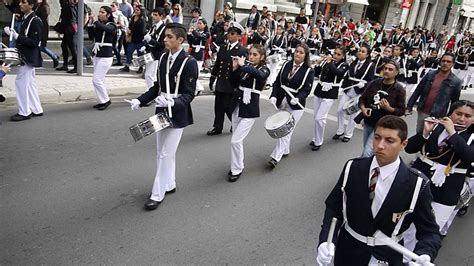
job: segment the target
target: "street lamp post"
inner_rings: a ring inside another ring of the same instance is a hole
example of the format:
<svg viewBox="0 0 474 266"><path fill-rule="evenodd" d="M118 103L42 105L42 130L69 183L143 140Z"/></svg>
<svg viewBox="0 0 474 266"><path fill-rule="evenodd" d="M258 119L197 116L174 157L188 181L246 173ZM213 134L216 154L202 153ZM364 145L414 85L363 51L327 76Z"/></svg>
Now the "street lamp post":
<svg viewBox="0 0 474 266"><path fill-rule="evenodd" d="M312 6L313 10L313 16L312 27L313 29L316 24L317 16L317 15L319 8L319 0L313 0Z"/></svg>

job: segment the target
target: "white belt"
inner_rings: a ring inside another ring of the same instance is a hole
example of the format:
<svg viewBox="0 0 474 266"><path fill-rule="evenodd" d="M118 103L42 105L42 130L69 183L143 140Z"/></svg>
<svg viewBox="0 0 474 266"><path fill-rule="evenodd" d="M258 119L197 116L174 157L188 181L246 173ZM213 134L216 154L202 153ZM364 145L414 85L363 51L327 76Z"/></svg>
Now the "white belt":
<svg viewBox="0 0 474 266"><path fill-rule="evenodd" d="M199 52L201 48L203 49L206 47L202 45L193 45L191 46L197 50L194 51Z"/></svg>
<svg viewBox="0 0 474 266"><path fill-rule="evenodd" d="M181 96L181 94L176 94L172 93L170 98L177 98ZM161 95L165 96L167 99L169 95L166 93L162 92Z"/></svg>
<svg viewBox="0 0 474 266"><path fill-rule="evenodd" d="M420 154L418 154L417 157L422 161L430 166L438 165L439 164L445 167L447 166L442 164L435 162L424 156ZM467 173L467 169L457 168L452 167L451 169L450 167L450 174L454 173L465 174Z"/></svg>
<svg viewBox="0 0 474 266"><path fill-rule="evenodd" d="M284 85L281 85L282 88L293 93L298 93L298 90L294 89Z"/></svg>
<svg viewBox="0 0 474 266"><path fill-rule="evenodd" d="M99 49L103 46L112 47L112 43L94 43L94 47L92 49L93 53L96 54L98 54L96 53L101 50Z"/></svg>
<svg viewBox="0 0 474 266"><path fill-rule="evenodd" d="M361 235L356 232L351 228L349 226L346 222L345 224L345 228L349 234L357 240L367 245L372 247L375 246L380 246L387 245L387 242L384 240L390 239L396 242L399 242L402 238L403 240L403 234L401 234L395 237L395 239L391 239L391 238L387 236L385 237L379 237L365 236Z"/></svg>
<svg viewBox="0 0 474 266"><path fill-rule="evenodd" d="M243 91L246 89L250 89L252 93L259 94L260 96L261 92L261 91L245 87L239 86L239 88L242 92Z"/></svg>
<svg viewBox="0 0 474 266"><path fill-rule="evenodd" d="M408 70L407 73L407 77L412 77L413 73L417 73L417 70Z"/></svg>
<svg viewBox="0 0 474 266"><path fill-rule="evenodd" d="M467 64L465 62L461 62L456 60L455 62L459 64L463 65Z"/></svg>
<svg viewBox="0 0 474 266"><path fill-rule="evenodd" d="M348 79L352 81L359 82L366 82L366 81L362 79L358 79L354 77L349 77Z"/></svg>

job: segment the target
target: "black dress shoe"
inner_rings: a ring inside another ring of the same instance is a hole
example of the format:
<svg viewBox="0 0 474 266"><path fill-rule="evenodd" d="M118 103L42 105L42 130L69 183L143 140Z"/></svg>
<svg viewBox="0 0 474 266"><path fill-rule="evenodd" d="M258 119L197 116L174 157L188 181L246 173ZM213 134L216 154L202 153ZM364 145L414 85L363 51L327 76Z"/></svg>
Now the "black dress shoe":
<svg viewBox="0 0 474 266"><path fill-rule="evenodd" d="M143 73L143 67L139 67L139 68L136 73L139 74Z"/></svg>
<svg viewBox="0 0 474 266"><path fill-rule="evenodd" d="M309 144L310 147L314 147L315 145L314 141L311 141Z"/></svg>
<svg viewBox="0 0 474 266"><path fill-rule="evenodd" d="M342 142L349 142L350 140L350 138L346 137L345 136L342 140Z"/></svg>
<svg viewBox="0 0 474 266"><path fill-rule="evenodd" d="M32 113L33 118L34 117L38 117L43 116L43 113Z"/></svg>
<svg viewBox="0 0 474 266"><path fill-rule="evenodd" d="M342 134L338 135L340 134L335 134L332 138L333 140L337 140L341 137L344 135Z"/></svg>
<svg viewBox="0 0 474 266"><path fill-rule="evenodd" d="M124 65L120 62L117 62L112 65L113 66L122 66Z"/></svg>
<svg viewBox="0 0 474 266"><path fill-rule="evenodd" d="M109 100L108 102L101 104L99 104L101 105L96 108L99 110L103 110L107 109L107 107L111 105L111 101Z"/></svg>
<svg viewBox="0 0 474 266"><path fill-rule="evenodd" d="M233 175L231 171L229 169L228 176L229 176L228 179L229 182L233 182L237 181L240 177L242 173L242 172L236 175Z"/></svg>
<svg viewBox="0 0 474 266"><path fill-rule="evenodd" d="M144 205L145 209L148 210L154 210L158 207L161 202L157 201L156 201L149 199Z"/></svg>
<svg viewBox="0 0 474 266"><path fill-rule="evenodd" d="M97 104L92 106L94 107L93 108L97 109L98 108L102 105L104 104Z"/></svg>
<svg viewBox="0 0 474 266"><path fill-rule="evenodd" d="M72 69L67 71L67 73L77 73L77 69L75 68Z"/></svg>
<svg viewBox="0 0 474 266"><path fill-rule="evenodd" d="M31 118L31 114L27 116L25 116L18 114L16 114L12 116L11 115L10 120L15 122L27 120Z"/></svg>
<svg viewBox="0 0 474 266"><path fill-rule="evenodd" d="M289 156L289 153L285 154L283 154L282 157L286 157Z"/></svg>
<svg viewBox="0 0 474 266"><path fill-rule="evenodd" d="M208 131L207 134L207 135L211 136L213 135L217 135L222 133L222 130L219 130L215 128L212 128L214 129Z"/></svg>
<svg viewBox="0 0 474 266"><path fill-rule="evenodd" d="M318 151L321 147L321 145L315 145L310 149L313 151Z"/></svg>
<svg viewBox="0 0 474 266"><path fill-rule="evenodd" d="M125 72L129 72L129 67L127 66L123 66L125 67L118 69L121 71Z"/></svg>
<svg viewBox="0 0 474 266"><path fill-rule="evenodd" d="M457 214L458 217L463 217L468 211L469 205L465 206L464 206L460 208Z"/></svg>
<svg viewBox="0 0 474 266"><path fill-rule="evenodd" d="M165 196L167 194L172 194L176 192L176 188L173 189L165 192Z"/></svg>
<svg viewBox="0 0 474 266"><path fill-rule="evenodd" d="M53 68L56 68L58 66L59 62L57 59L53 59Z"/></svg>
<svg viewBox="0 0 474 266"><path fill-rule="evenodd" d="M64 65L61 67L56 68L56 70L61 71L67 71L68 69L69 68L65 65Z"/></svg>
<svg viewBox="0 0 474 266"><path fill-rule="evenodd" d="M276 167L278 163L279 162L274 159L272 157L271 159L268 163L268 164L272 169Z"/></svg>
<svg viewBox="0 0 474 266"><path fill-rule="evenodd" d="M92 65L93 63L92 58L87 58L86 61L86 65Z"/></svg>

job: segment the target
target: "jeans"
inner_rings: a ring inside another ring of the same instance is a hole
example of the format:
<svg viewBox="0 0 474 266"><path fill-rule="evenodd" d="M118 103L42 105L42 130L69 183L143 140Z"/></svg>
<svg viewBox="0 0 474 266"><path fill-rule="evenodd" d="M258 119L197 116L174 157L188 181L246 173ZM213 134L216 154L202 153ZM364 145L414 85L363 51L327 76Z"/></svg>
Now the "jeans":
<svg viewBox="0 0 474 266"><path fill-rule="evenodd" d="M370 126L371 125L364 124L363 133L363 149L361 157L369 157L373 155L373 145L374 131L374 127Z"/></svg>
<svg viewBox="0 0 474 266"><path fill-rule="evenodd" d="M128 43L126 51L126 61L127 65L130 65L132 62L132 57L135 50L137 50L138 56L140 56L143 54L139 51L143 44L142 42L131 42L129 43Z"/></svg>
<svg viewBox="0 0 474 266"><path fill-rule="evenodd" d="M58 61L59 59L58 55L57 55L51 50L45 46L42 46L40 49L40 51L46 54L53 60Z"/></svg>

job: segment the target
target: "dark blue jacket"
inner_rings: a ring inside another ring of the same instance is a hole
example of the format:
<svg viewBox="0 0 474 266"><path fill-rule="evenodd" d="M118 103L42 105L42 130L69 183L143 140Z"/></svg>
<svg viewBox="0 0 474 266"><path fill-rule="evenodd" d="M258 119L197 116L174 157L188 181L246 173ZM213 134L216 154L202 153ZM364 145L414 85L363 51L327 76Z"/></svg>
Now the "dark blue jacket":
<svg viewBox="0 0 474 266"><path fill-rule="evenodd" d="M171 120L174 128L183 128L193 123L193 119L191 107L191 102L194 98L197 78L198 78L198 69L196 60L190 56L181 74L179 88L176 87L176 81L179 70L184 60L187 56L186 52L182 50L171 67L169 75L170 89L170 93L174 94L175 90L177 89L179 96L174 99L174 105L172 108L172 116ZM166 66L170 53L168 52L163 55L158 67L158 79L149 90L137 98L143 106L156 98L162 92L166 92L165 78L166 74ZM156 107L156 114L166 112L167 108Z"/></svg>
<svg viewBox="0 0 474 266"><path fill-rule="evenodd" d="M454 73L450 73L447 79L442 82L441 88L429 115L438 118L446 116L450 105L451 104L459 100L461 91L462 82ZM430 89L436 75L438 74L439 70L434 70L427 73L420 82L412 95L409 100L407 106L408 109L412 109L419 97L419 102L417 110L423 110L424 105Z"/></svg>
<svg viewBox="0 0 474 266"><path fill-rule="evenodd" d="M95 21L93 25L94 42L98 44L102 42L102 36L104 36L104 43L107 43L112 44L114 36L116 33L116 27L115 23L111 22L104 23L99 21ZM99 51L97 52L96 56L99 57L112 57L112 46L101 46Z"/></svg>
<svg viewBox="0 0 474 266"><path fill-rule="evenodd" d="M202 61L204 60L204 56L205 46L209 36L209 32L194 30L193 32L189 33L188 32L187 39L189 44L192 49L192 51L190 55L194 57L197 61Z"/></svg>
<svg viewBox="0 0 474 266"><path fill-rule="evenodd" d="M36 16L34 12L29 15L26 18L22 23L20 29L18 38L16 43L16 47L22 54L24 58L26 64L33 67L42 67L42 60L40 52L40 46L42 35L42 22L40 18Z"/></svg>
<svg viewBox="0 0 474 266"><path fill-rule="evenodd" d="M399 233L405 232L413 222L417 230L416 236L418 240L414 252L419 255L426 254L435 259L441 244L439 229L432 211L431 205L432 197L427 178L414 170L409 168L401 161L399 168L392 185L380 209L374 219L371 209L371 203L369 196L368 184L370 167L373 157L354 159L350 169L348 179L345 187L348 225L359 234L366 236L372 236L378 229L388 236L391 236L396 224L393 220L393 215L409 209L418 174L422 176L424 180L413 213L406 215ZM402 265L402 255L386 246L371 247L353 238L342 225L343 219L342 207L343 203L343 195L341 189L344 173L344 169L336 185L325 201L326 207L321 232L319 236L319 244L327 241L331 220L334 216L338 219L335 231L333 241L336 245L334 265L367 265L372 255L379 260L388 262L392 265Z"/></svg>

